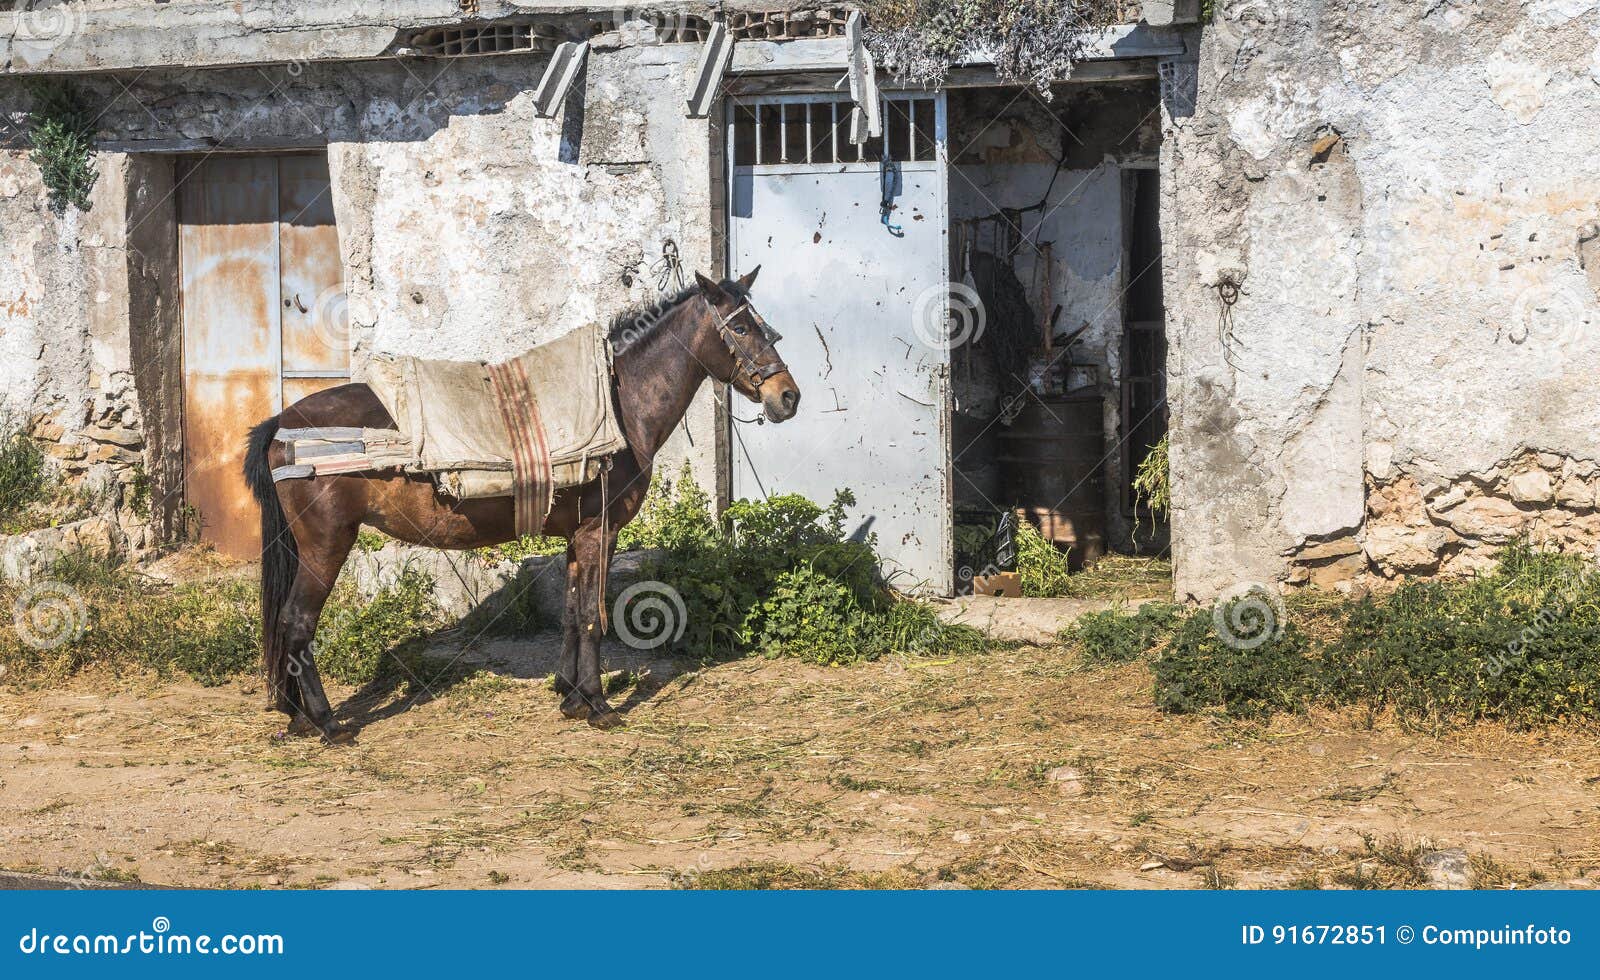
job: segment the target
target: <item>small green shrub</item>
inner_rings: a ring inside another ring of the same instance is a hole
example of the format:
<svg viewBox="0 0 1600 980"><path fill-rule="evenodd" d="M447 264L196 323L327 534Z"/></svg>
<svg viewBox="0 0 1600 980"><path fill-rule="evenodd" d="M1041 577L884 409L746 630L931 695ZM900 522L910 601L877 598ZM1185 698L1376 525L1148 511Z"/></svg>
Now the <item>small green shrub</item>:
<svg viewBox="0 0 1600 980"><path fill-rule="evenodd" d="M558 537L525 535L508 542L476 549L472 552L490 562L511 561L522 561L530 557L564 555L567 549L567 541Z"/></svg>
<svg viewBox="0 0 1600 980"><path fill-rule="evenodd" d="M393 666L388 658L401 648L446 623L433 597L433 580L422 573L407 570L368 601L347 587L339 586L324 612L313 647L316 664L323 676L355 685L376 679Z"/></svg>
<svg viewBox="0 0 1600 980"><path fill-rule="evenodd" d="M1218 705L1237 717L1260 717L1278 710L1300 710L1318 691L1318 675L1308 656L1311 644L1294 623L1283 624L1280 630L1262 637L1252 637L1249 642L1261 641L1258 645L1244 646L1230 640L1217 626L1219 609L1199 609L1186 616L1172 640L1152 663L1157 707L1178 714ZM1243 617L1248 599L1222 605L1220 615L1233 622Z"/></svg>
<svg viewBox="0 0 1600 980"><path fill-rule="evenodd" d="M1177 713L1217 706L1238 716L1257 716L1276 710L1301 710L1313 704L1393 709L1400 717L1438 724L1491 718L1522 726L1600 719L1600 573L1590 559L1544 551L1522 543L1504 549L1494 572L1465 580L1409 582L1389 595L1306 610L1309 629L1323 639L1313 643L1295 622L1249 646L1226 642L1218 622L1234 623L1236 606L1193 612L1154 663L1157 704Z"/></svg>
<svg viewBox="0 0 1600 980"><path fill-rule="evenodd" d="M29 133L33 148L31 158L40 169L41 179L48 191L52 208L60 214L70 206L87 211L90 205L90 194L97 177L92 163L94 115L75 85L55 81L42 81L30 86L34 104L29 114Z"/></svg>
<svg viewBox="0 0 1600 980"><path fill-rule="evenodd" d="M31 683L64 678L91 667L114 670L147 669L162 674L184 673L206 684L217 684L258 662L259 602L254 583L238 579L173 586L145 579L103 557L77 551L63 556L35 583L26 587L8 583L0 587L0 599L20 616L0 618L0 658L8 682Z"/></svg>
<svg viewBox="0 0 1600 980"><path fill-rule="evenodd" d="M982 648L982 636L972 629L943 624L930 609L897 598L879 578L873 537L858 541L848 538L846 512L856 502L848 490L840 491L827 509L797 495L779 495L764 501L735 501L718 522L710 516L708 499L685 472L665 503L657 506L645 540L660 552L643 569L644 578L665 582L681 596L686 614L676 648L695 655L737 654L752 651L832 665L874 659L893 652L946 653Z"/></svg>
<svg viewBox="0 0 1600 980"><path fill-rule="evenodd" d="M148 520L151 516L152 490L152 480L142 463L133 467L131 480L127 485L124 499L128 508L139 518Z"/></svg>
<svg viewBox="0 0 1600 980"><path fill-rule="evenodd" d="M715 522L712 517L710 496L698 487L687 460L675 480L663 479L658 475L653 478L645 500L638 515L618 532L618 548L622 550L675 548L690 547L714 534Z"/></svg>
<svg viewBox="0 0 1600 980"><path fill-rule="evenodd" d="M43 452L37 443L12 416L0 417L0 529L9 534L20 530L29 509L47 500L51 492L50 481Z"/></svg>
<svg viewBox="0 0 1600 980"><path fill-rule="evenodd" d="M255 580L233 578L172 585L147 578L113 560L83 552L65 554L33 585L0 584L0 604L22 610L25 635L14 617L0 617L0 663L7 683L35 684L62 679L91 668L115 671L150 670L160 675L186 675L211 686L260 668L259 590ZM343 585L329 602L316 643L317 664L325 676L353 683L371 680L387 668L383 655L440 624L427 579L410 573L367 603Z"/></svg>
<svg viewBox="0 0 1600 980"><path fill-rule="evenodd" d="M1389 597L1359 601L1347 611L1341 633L1325 654L1330 680L1341 699L1391 706L1404 715L1434 719L1500 718L1527 724L1600 717L1600 572L1590 561L1517 544L1504 550L1494 573L1461 582L1409 582Z"/></svg>
<svg viewBox="0 0 1600 980"><path fill-rule="evenodd" d="M758 601L751 613L750 621L760 623L759 634L753 638L753 645L768 656L793 655L827 665L860 659L863 632L868 620L849 588L836 580L807 567L780 572L766 596Z"/></svg>
<svg viewBox="0 0 1600 980"><path fill-rule="evenodd" d="M1139 658L1170 634L1181 619L1180 608L1170 603L1144 603L1131 615L1120 608L1084 614L1065 633L1063 639L1076 641L1080 645L1085 662L1100 664L1128 662Z"/></svg>

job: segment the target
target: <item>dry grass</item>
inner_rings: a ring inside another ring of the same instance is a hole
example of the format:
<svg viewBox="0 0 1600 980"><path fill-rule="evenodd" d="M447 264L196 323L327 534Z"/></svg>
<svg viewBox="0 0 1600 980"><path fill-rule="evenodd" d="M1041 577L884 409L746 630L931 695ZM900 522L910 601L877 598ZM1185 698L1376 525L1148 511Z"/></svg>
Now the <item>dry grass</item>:
<svg viewBox="0 0 1600 980"><path fill-rule="evenodd" d="M420 700L412 690L375 690L359 708L373 720L353 749L274 737L279 720L261 712L259 683L239 680L221 688L80 678L61 691L0 692L0 755L10 805L0 800L0 819L16 830L6 862L47 867L85 867L85 850L124 841L109 863L157 883L317 886L348 879L379 886L932 887L1415 887L1422 849L1464 845L1485 888L1577 877L1600 866L1593 732L1520 733L1487 724L1432 738L1350 712L1323 712L1249 724L1208 717L1164 717L1151 707L1148 670L1137 664L1089 670L1067 649L1025 647L932 662L904 658L840 669L752 659L705 666L663 660L616 675L618 700L634 700L628 729L607 736L561 720L543 680L478 670Z"/></svg>
<svg viewBox="0 0 1600 980"><path fill-rule="evenodd" d="M1170 600L1172 595L1172 568L1170 560L1110 553L1071 578L1068 596L1075 598L1100 599L1119 599L1134 602L1157 599Z"/></svg>

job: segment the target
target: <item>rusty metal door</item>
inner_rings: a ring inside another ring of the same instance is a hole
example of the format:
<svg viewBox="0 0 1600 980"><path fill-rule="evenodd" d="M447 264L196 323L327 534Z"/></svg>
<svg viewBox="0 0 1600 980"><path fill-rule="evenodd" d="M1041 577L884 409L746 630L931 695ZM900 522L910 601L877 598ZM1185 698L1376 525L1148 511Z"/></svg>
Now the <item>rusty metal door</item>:
<svg viewBox="0 0 1600 980"><path fill-rule="evenodd" d="M183 316L185 498L199 520L201 538L228 556L255 557L259 552L259 517L240 472L248 428L301 397L349 378L349 351L344 316L344 288L325 157L301 155L277 157L212 156L180 171L179 231Z"/></svg>
<svg viewBox="0 0 1600 980"><path fill-rule="evenodd" d="M882 105L884 137L860 147L849 142L850 100L834 95L768 97L737 101L730 106L729 266L736 275L763 264L753 297L764 316L785 336L780 348L805 397L797 418L778 426L733 423L733 494L752 499L792 491L826 505L841 487L853 491L855 532L876 535L884 573L902 590L950 594L954 583L948 418L947 267L945 112L943 93L889 94Z"/></svg>

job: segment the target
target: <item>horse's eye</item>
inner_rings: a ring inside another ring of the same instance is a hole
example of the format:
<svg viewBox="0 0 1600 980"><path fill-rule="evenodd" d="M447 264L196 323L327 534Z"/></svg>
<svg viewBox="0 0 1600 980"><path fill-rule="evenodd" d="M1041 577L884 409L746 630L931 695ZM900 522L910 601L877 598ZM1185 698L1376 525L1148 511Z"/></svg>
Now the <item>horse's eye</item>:
<svg viewBox="0 0 1600 980"><path fill-rule="evenodd" d="M748 329L742 324L735 324L734 327L735 333L741 336L747 335Z"/></svg>

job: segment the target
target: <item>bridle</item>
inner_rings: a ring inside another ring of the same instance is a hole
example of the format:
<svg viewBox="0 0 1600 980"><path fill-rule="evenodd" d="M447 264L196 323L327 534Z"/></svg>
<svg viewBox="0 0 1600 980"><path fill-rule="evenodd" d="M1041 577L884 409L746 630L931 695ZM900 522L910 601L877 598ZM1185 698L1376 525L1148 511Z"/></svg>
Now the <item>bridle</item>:
<svg viewBox="0 0 1600 980"><path fill-rule="evenodd" d="M758 390L769 377L789 371L775 345L783 337L770 327L748 301L743 302L726 317L721 317L717 308L703 293L702 298L716 323L717 331L741 372ZM743 335L736 333L730 325L738 316L747 312L764 342L757 352L771 351L774 361L765 365L758 364L755 357L743 350L740 339Z"/></svg>

